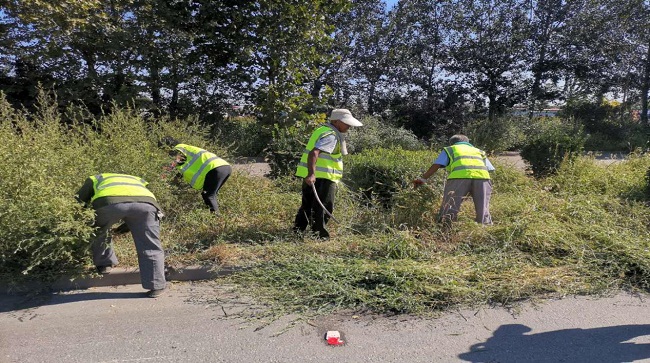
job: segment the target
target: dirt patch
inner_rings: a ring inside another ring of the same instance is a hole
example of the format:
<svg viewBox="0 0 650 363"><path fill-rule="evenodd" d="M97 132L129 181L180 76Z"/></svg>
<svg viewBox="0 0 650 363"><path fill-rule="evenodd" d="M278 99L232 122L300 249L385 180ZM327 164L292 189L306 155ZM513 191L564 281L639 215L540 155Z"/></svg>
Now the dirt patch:
<svg viewBox="0 0 650 363"><path fill-rule="evenodd" d="M488 158L492 161L494 161L511 166L520 170L525 171L527 167L526 163L524 161L521 157L518 152L507 152Z"/></svg>
<svg viewBox="0 0 650 363"><path fill-rule="evenodd" d="M235 159L232 165L233 170L239 171L245 173L247 173L252 176L264 177L270 172L270 168L269 164L265 162L263 157L243 157Z"/></svg>

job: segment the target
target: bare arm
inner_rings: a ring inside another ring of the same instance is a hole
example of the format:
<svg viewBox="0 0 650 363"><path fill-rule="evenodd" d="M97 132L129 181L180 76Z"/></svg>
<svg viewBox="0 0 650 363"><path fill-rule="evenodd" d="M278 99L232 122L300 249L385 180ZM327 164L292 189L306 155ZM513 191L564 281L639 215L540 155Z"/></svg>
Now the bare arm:
<svg viewBox="0 0 650 363"><path fill-rule="evenodd" d="M427 171L423 174L421 178L415 179L413 182L416 186L424 184L428 178L432 176L436 171L442 167L442 165L436 164L432 164Z"/></svg>
<svg viewBox="0 0 650 363"><path fill-rule="evenodd" d="M304 178L304 181L309 185L310 185L314 184L316 179L315 174L316 165L316 161L321 151L318 149L314 148L309 152L308 156L307 165L308 173L307 177Z"/></svg>

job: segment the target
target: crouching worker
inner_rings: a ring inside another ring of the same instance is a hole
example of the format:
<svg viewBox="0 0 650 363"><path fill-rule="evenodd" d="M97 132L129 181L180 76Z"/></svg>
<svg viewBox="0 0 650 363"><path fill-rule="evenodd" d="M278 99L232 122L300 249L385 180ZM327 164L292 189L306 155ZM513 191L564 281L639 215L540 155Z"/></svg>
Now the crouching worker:
<svg viewBox="0 0 650 363"><path fill-rule="evenodd" d="M88 177L77 194L77 200L95 209L95 225L98 229L91 244L94 263L100 273L105 274L110 273L111 269L118 264L118 260L113 249L111 227L122 220L130 230L135 243L137 253L142 287L150 291L146 295L154 298L160 296L166 287L166 283L164 271L164 251L159 237L160 231L160 219L162 215L160 208L153 193L146 188L147 182L138 177L122 174L105 173Z"/></svg>
<svg viewBox="0 0 650 363"><path fill-rule="evenodd" d="M217 194L228 179L232 171L230 164L223 159L208 151L197 147L179 143L178 141L171 137L164 137L159 144L162 147L173 148L169 153L173 160L168 170L176 169L181 173L184 180L193 188L198 190L202 190L202 197L204 202L209 208L211 212L218 214L219 208Z"/></svg>
<svg viewBox="0 0 650 363"><path fill-rule="evenodd" d="M475 205L476 217L476 222L486 225L492 224L489 206L492 189L492 183L489 171L495 170L483 151L470 144L466 135L453 135L448 142L452 145L445 147L431 166L421 177L412 182L417 186L423 184L440 168L446 168L448 175L444 190L443 199L439 216L440 222L447 223L456 220L463 200L467 195L471 196Z"/></svg>

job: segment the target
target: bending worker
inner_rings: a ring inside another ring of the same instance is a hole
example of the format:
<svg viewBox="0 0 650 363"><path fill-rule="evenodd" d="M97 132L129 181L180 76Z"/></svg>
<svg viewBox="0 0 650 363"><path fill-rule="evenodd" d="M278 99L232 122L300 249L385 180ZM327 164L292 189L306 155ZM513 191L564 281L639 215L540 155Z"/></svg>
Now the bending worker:
<svg viewBox="0 0 650 363"><path fill-rule="evenodd" d="M95 209L95 225L98 229L91 243L93 261L99 272L103 274L110 273L111 269L119 263L115 254L112 243L111 226L122 220L130 229L136 247L142 287L150 291L146 294L150 297L159 297L166 287L164 271L164 251L159 237L160 231L160 219L162 215L160 208L153 193L146 188L148 183L138 177L122 174L105 173L88 177L77 194L77 200Z"/></svg>
<svg viewBox="0 0 650 363"><path fill-rule="evenodd" d="M294 231L302 233L310 223L312 231L317 233L320 238L329 239L329 233L326 228L329 217L317 201L313 191L315 187L318 198L329 212L333 213L336 185L341 180L343 173L343 167L342 156L347 154L345 143L342 133L346 133L351 126L362 126L361 122L354 118L348 109L334 109L329 118L329 122L318 128L313 132L302 155L296 171L296 176L303 178L302 191L302 202L294 221Z"/></svg>
<svg viewBox="0 0 650 363"><path fill-rule="evenodd" d="M444 167L448 173L439 218L444 224L456 220L463 200L467 195L471 196L474 202L476 214L476 222L491 226L492 221L489 209L489 205L492 189L492 183L489 171L495 170L483 151L470 144L466 135L453 135L449 140L451 146L445 147L431 166L420 178L413 181L416 186L424 184L439 168Z"/></svg>
<svg viewBox="0 0 650 363"><path fill-rule="evenodd" d="M179 143L178 141L170 137L164 137L161 141L161 146L166 145L173 148L170 152L170 156L174 158L169 168L171 171L175 168L181 173L184 180L193 188L199 190L203 190L201 194L204 202L209 208L211 212L218 214L219 208L217 194L221 188L228 179L232 171L230 164L223 159L208 151L194 146Z"/></svg>

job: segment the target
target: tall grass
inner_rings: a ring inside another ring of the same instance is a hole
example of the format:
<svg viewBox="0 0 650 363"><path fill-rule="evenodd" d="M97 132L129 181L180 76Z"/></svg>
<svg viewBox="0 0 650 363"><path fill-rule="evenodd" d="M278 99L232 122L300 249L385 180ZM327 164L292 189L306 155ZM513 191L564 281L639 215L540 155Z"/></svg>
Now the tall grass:
<svg viewBox="0 0 650 363"><path fill-rule="evenodd" d="M129 110L116 110L100 119L64 123L44 98L39 114L28 115L10 108L4 99L0 98L0 142L7 146L0 151L6 165L0 170L0 279L16 282L26 278L45 279L71 273L88 274L92 267L87 249L92 232L92 211L84 210L74 200L74 194L87 176L101 172L119 172L139 175L147 180L167 215L162 224L162 238L169 264L223 264L251 267L227 278L271 305L273 312L300 311L329 311L340 308L366 309L386 313L428 313L460 304L506 303L539 296L605 292L614 289L650 289L650 221L644 177L650 165L650 156L641 153L608 167L587 156L561 166L556 175L533 180L520 171L492 160L496 167L491 209L495 225L484 227L473 222L474 211L470 200L463 205L458 222L447 228L435 223L444 184L444 174L437 175L425 186L415 189L408 182L428 167L436 153L392 150L376 151L384 160L373 170L390 182L390 203L367 197L350 178L340 184L334 214L339 222L330 221L331 240L300 239L290 232L294 216L300 202L300 180L290 177L271 180L235 172L220 192L221 216L215 217L205 208L198 192L161 174L161 166L169 162L166 152L155 146L160 136L169 134L186 142L210 149L228 159L228 147L208 137L201 126L191 121L146 120ZM138 264L130 235L115 238L122 265ZM346 162L346 175L363 175L373 154L370 149ZM399 176L391 166L399 165Z"/></svg>

